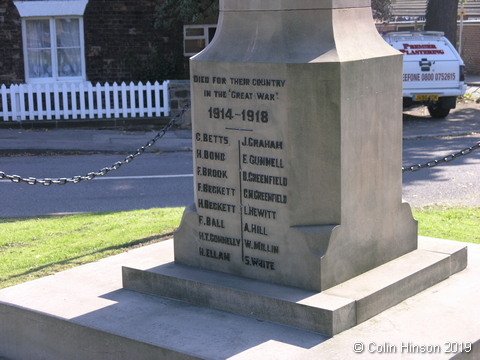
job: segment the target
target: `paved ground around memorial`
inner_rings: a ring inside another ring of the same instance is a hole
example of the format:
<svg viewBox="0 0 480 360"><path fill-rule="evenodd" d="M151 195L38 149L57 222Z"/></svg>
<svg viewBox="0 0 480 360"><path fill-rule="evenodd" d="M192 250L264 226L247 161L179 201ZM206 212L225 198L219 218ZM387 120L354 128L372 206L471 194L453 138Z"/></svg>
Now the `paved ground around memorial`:
<svg viewBox="0 0 480 360"><path fill-rule="evenodd" d="M154 244L54 275L0 291L0 335L22 345L15 351L8 344L0 343L0 354L12 357L13 353L24 353L28 359L53 358L46 355L56 353L58 359L113 359L154 359L160 357L140 352L133 355L118 342L119 337L128 337L140 342L142 349L148 352L151 344L207 359L343 359L451 359L460 348L478 340L480 309L477 305L480 301L480 245L468 244L469 265L467 269L385 311L353 328L331 338L316 333L196 306L181 302L142 294L122 289L121 266L138 267L154 267L161 263L171 261L171 241ZM460 359L479 359L480 353L478 341L473 350ZM14 331L1 333L4 328L14 323L20 326L20 335ZM6 309L4 303L15 303L17 308ZM97 330L105 331L105 337L98 336ZM35 347L35 342L49 346ZM89 339L89 347L84 346L85 339ZM21 309L33 309L32 313ZM54 314L53 318L44 314Z"/></svg>

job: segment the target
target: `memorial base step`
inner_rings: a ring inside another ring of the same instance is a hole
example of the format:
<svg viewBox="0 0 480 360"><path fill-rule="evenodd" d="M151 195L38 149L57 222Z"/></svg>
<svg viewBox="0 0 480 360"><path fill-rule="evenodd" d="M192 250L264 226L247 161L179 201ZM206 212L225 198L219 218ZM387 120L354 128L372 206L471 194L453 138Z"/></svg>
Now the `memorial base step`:
<svg viewBox="0 0 480 360"><path fill-rule="evenodd" d="M183 301L200 306L278 323L331 336L351 328L410 297L446 279L467 266L467 246L461 243L449 243L445 244L422 240L418 249L341 284L320 293L297 288L258 281L237 276L183 265L172 262L148 269L137 269L123 266L123 285L125 289Z"/></svg>
<svg viewBox="0 0 480 360"><path fill-rule="evenodd" d="M273 359L277 360L304 359L321 359L340 360L354 358L364 345L363 358L381 357L380 351L388 349L388 357L425 358L426 354L414 354L415 346L436 346L435 359L480 359L480 306L480 245L461 243L437 239L420 238L420 250L448 255L451 273L458 273L365 321L332 337L290 326L195 305L185 302L122 289L122 267L146 270L163 265L170 267L173 257L173 244L171 240L150 245L19 285L0 290L0 358L9 360L24 359L74 360L221 359ZM371 291L367 287L356 290L356 314L372 315L365 305ZM329 297L353 298L348 282L342 286L330 289ZM465 261L464 245L468 247L468 267L462 271ZM372 279L367 279L367 286L381 286ZM314 299L300 298L291 301L309 303ZM228 300L232 303L241 299L234 297ZM441 262L445 272L447 260ZM389 292L392 296L396 291L393 287ZM370 300L377 298L378 294L370 296Z"/></svg>

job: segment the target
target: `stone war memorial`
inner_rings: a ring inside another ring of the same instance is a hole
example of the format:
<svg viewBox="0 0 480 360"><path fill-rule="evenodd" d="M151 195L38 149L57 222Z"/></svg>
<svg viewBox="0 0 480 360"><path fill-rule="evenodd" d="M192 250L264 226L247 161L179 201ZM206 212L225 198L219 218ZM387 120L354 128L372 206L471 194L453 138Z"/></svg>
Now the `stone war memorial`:
<svg viewBox="0 0 480 360"><path fill-rule="evenodd" d="M387 352L408 355L412 346L444 344L462 340L462 355L480 356L478 322L480 248L452 241L419 237L409 204L402 202L402 55L384 42L375 28L369 0L220 0L220 14L216 36L206 49L190 59L194 203L186 208L174 238L32 282L0 291L0 357L34 359L303 359L350 359L358 353ZM467 251L474 263L467 268Z"/></svg>
<svg viewBox="0 0 480 360"><path fill-rule="evenodd" d="M201 305L288 324L332 335L368 318L443 279L445 275L429 274L449 256L418 249L417 225L408 204L402 202L402 55L382 40L374 25L369 0L315 0L245 1L223 0L217 35L207 49L190 59L191 76L195 202L185 210L180 227L174 237L174 264L147 272L125 269L124 280L126 288L180 299ZM466 247L460 245L456 257L461 259L452 273L466 266ZM309 297L308 312L301 303L291 298Z"/></svg>
<svg viewBox="0 0 480 360"><path fill-rule="evenodd" d="M311 290L322 291L407 253L417 248L417 230L408 205L401 201L401 86L402 56L381 39L371 20L370 1L286 1L226 2L218 36L211 47L191 60L191 69L194 149L195 203L185 214L180 230L175 238L175 260L180 263Z"/></svg>

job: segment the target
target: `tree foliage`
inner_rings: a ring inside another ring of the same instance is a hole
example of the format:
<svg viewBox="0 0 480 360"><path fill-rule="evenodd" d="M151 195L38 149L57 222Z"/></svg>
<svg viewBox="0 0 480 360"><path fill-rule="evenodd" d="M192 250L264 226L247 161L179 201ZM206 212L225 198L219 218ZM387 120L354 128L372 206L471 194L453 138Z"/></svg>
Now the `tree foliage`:
<svg viewBox="0 0 480 360"><path fill-rule="evenodd" d="M214 23L218 15L219 0L165 0L158 5L156 9L156 28L173 28L177 24L190 24L199 23L207 19L211 19ZM387 20L390 15L391 5L393 0L372 0L372 10L374 18L381 20Z"/></svg>
<svg viewBox="0 0 480 360"><path fill-rule="evenodd" d="M373 17L378 20L387 20L390 18L391 10L392 0L372 0L371 5L372 9Z"/></svg>
<svg viewBox="0 0 480 360"><path fill-rule="evenodd" d="M157 4L155 14L155 28L159 31L167 34L168 42L172 49L172 54L167 54L157 51L152 54L152 58L149 62L152 66L145 68L139 69L139 78L149 77L153 74L159 78L167 76L179 78L183 78L188 68L188 62L181 60L183 56L183 26L186 24L217 24L219 8L219 0L157 0ZM372 12L375 19L380 20L386 20L390 17L391 3L396 0L372 0ZM166 74L157 74L158 71L153 71L164 62L171 62L183 65L183 69L178 67L170 69Z"/></svg>
<svg viewBox="0 0 480 360"><path fill-rule="evenodd" d="M165 42L161 50L157 44L153 45L153 51L149 58L146 62L150 65L136 67L136 74L139 79L150 78L160 79L167 78L173 78L180 79L188 77L188 58L184 57L183 52L183 25L188 24L200 23L207 20L215 22L218 15L218 0L157 0L158 3L155 10L155 28L161 33L166 34L163 38ZM143 59L138 59L132 56L132 64L146 63ZM164 48L168 48L167 52Z"/></svg>
<svg viewBox="0 0 480 360"><path fill-rule="evenodd" d="M456 44L457 24L457 17L459 0L429 0L427 5L425 29L431 31L443 31L452 44Z"/></svg>
<svg viewBox="0 0 480 360"><path fill-rule="evenodd" d="M172 28L179 24L191 24L198 23L210 18L216 19L218 15L219 0L165 0L156 7L156 28Z"/></svg>

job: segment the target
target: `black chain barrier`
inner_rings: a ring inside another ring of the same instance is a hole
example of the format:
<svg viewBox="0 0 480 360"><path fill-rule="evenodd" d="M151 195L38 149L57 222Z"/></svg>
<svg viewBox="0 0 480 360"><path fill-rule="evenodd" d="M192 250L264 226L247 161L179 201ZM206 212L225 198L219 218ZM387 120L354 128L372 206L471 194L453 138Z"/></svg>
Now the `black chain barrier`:
<svg viewBox="0 0 480 360"><path fill-rule="evenodd" d="M189 108L187 103L176 116L172 118L168 124L156 134L157 135L134 153L129 155L122 161L115 162L112 166L103 168L96 172L91 172L83 176L74 176L70 178L63 178L53 179L49 178L39 179L32 177L24 178L18 175L9 175L1 171L0 172L0 180L9 180L15 183L19 183L23 182L32 185L41 184L45 186L56 185L64 185L68 183L78 183L84 180L92 180L99 176L103 176L110 172L118 169L125 164L129 163L142 154L164 136L166 132L170 130ZM450 162L463 156L467 155L480 148L480 141L476 145L464 149L458 152L439 159L422 164L416 164L406 167L402 167L402 173L411 172L415 172L422 169L428 168L432 168L439 165Z"/></svg>
<svg viewBox="0 0 480 360"><path fill-rule="evenodd" d="M41 184L45 186L56 185L64 185L68 183L78 183L84 180L92 180L99 176L103 176L110 172L118 169L122 166L131 162L136 158L144 153L147 149L151 147L168 132L189 108L188 104L181 109L179 113L175 116L149 141L143 146L138 149L133 153L129 155L122 161L115 162L112 166L103 168L96 172L91 172L83 176L74 176L70 178L59 178L55 179L47 178L39 179L32 177L25 178L18 175L8 175L1 171L0 172L0 180L6 179L16 183L25 183L32 185Z"/></svg>
<svg viewBox="0 0 480 360"><path fill-rule="evenodd" d="M426 163L422 164L417 164L406 167L402 167L402 173L409 172L414 172L426 168L432 168L439 165L450 162L463 156L467 155L480 148L480 141L477 144L471 147L466 148L456 153L447 156L437 160L430 161Z"/></svg>

